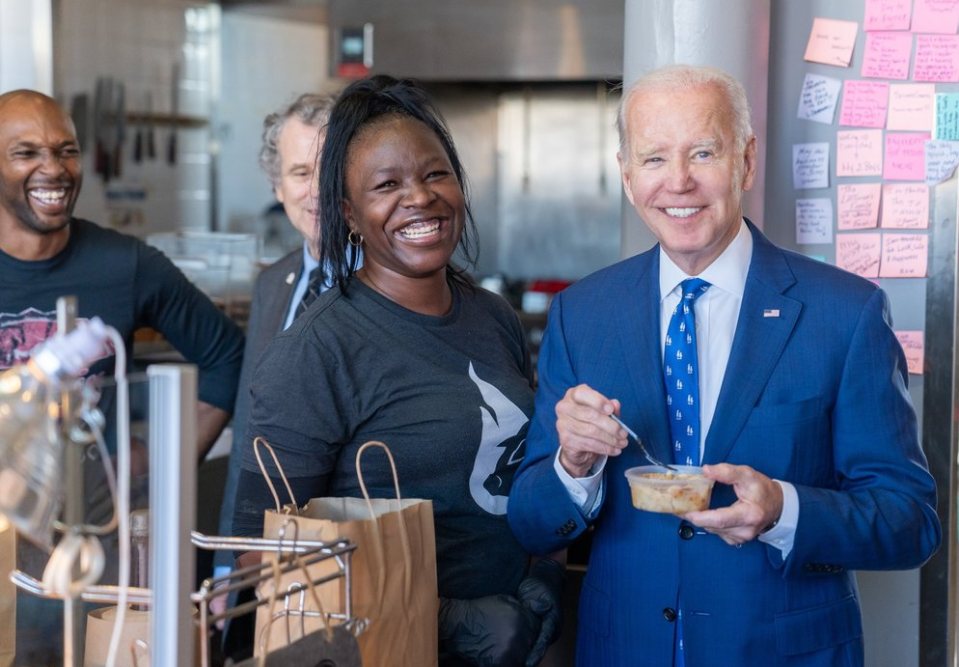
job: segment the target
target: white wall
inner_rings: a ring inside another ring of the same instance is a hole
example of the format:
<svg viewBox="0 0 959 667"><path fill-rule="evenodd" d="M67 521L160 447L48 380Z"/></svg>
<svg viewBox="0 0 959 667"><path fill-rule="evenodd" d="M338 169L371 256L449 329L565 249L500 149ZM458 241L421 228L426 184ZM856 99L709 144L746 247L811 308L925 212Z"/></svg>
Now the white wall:
<svg viewBox="0 0 959 667"><path fill-rule="evenodd" d="M222 96L216 116L216 134L219 143L218 172L218 231L262 231L262 212L275 201L267 176L258 169L257 161L265 116L305 92L325 92L334 88L328 76L328 28L317 23L301 22L226 10L222 23Z"/></svg>
<svg viewBox="0 0 959 667"><path fill-rule="evenodd" d="M88 114L87 133L92 134L93 105L98 77L124 84L126 129L121 155L121 177L105 182L95 174L93 141L84 146L84 186L76 211L77 215L137 236L180 229L207 230L211 224L210 118L215 94L218 56L219 6L211 3L182 0L151 0L145 3L128 0L58 0L54 17L54 80L56 96L69 109L78 96L86 94ZM137 130L146 130L146 116L153 116L157 158L136 163L132 157ZM176 164L167 163L167 148L170 140L174 85L179 99Z"/></svg>
<svg viewBox="0 0 959 667"><path fill-rule="evenodd" d="M49 94L53 93L52 54L52 14L50 0L0 0L0 93L25 87Z"/></svg>

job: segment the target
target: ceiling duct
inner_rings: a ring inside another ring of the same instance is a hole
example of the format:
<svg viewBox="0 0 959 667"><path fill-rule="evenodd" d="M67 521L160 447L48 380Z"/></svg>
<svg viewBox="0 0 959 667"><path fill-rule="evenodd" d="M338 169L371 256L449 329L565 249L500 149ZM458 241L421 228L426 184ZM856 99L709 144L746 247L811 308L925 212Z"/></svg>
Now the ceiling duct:
<svg viewBox="0 0 959 667"><path fill-rule="evenodd" d="M342 60L343 34L355 34L365 26L367 35L372 25L372 52L366 54L370 73L384 73L440 82L483 81L571 81L620 80L623 72L624 0L442 0L327 0L328 23L331 29L334 69Z"/></svg>
<svg viewBox="0 0 959 667"><path fill-rule="evenodd" d="M220 5L226 10L292 21L324 24L328 24L328 0L219 0Z"/></svg>

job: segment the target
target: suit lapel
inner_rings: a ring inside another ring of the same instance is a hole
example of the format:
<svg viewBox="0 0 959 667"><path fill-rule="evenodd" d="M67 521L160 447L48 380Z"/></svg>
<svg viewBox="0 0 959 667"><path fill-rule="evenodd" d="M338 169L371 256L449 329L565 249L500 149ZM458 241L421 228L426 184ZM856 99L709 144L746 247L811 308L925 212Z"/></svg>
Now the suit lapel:
<svg viewBox="0 0 959 667"><path fill-rule="evenodd" d="M724 461L754 407L758 401L791 335L802 308L801 303L784 295L785 290L795 282L782 251L774 246L750 224L754 242L753 256L746 283L742 305L730 356L712 423L707 437L703 460L706 464Z"/></svg>
<svg viewBox="0 0 959 667"><path fill-rule="evenodd" d="M659 245L643 256L645 270L638 271L635 281L626 292L629 297L623 305L624 325L618 331L625 354L625 372L634 389L635 404L622 406L623 416L657 458L668 461L672 460L662 372L662 358L660 336ZM638 422L634 425L629 423L638 412Z"/></svg>
<svg viewBox="0 0 959 667"><path fill-rule="evenodd" d="M292 294L304 268L302 250L292 257L288 267L277 273L275 285L269 291L274 298L270 298L266 307L269 318L263 321L276 322L277 326L275 331L266 332L270 338L281 330L286 320ZM294 279L289 280L291 274Z"/></svg>

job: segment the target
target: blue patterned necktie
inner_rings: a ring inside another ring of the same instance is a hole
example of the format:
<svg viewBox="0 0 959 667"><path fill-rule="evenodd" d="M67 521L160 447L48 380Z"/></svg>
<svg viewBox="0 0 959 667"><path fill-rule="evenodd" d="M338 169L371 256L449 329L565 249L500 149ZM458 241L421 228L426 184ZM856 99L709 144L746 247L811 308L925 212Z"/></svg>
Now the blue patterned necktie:
<svg viewBox="0 0 959 667"><path fill-rule="evenodd" d="M307 288L295 312L294 319L302 314L315 299L319 296L322 291L322 283L324 276L323 272L319 266L310 271Z"/></svg>
<svg viewBox="0 0 959 667"><path fill-rule="evenodd" d="M664 351L663 368L671 436L673 444L673 459L675 463L686 465L699 465L700 433L699 378L698 370L694 303L711 285L698 277L684 280L681 286L682 294L668 325ZM674 651L674 667L685 667L682 602L678 601L678 613Z"/></svg>
<svg viewBox="0 0 959 667"><path fill-rule="evenodd" d="M690 278L681 283L682 295L668 325L664 351L663 369L666 389L674 463L686 465L699 465L700 431L699 380L697 357L694 303L711 285L699 278Z"/></svg>

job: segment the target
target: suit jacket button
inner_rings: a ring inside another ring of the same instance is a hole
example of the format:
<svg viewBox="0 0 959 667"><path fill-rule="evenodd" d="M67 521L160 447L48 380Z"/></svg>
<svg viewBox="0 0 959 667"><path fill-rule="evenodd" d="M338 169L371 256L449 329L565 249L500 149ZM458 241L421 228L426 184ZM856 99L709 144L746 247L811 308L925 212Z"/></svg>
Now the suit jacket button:
<svg viewBox="0 0 959 667"><path fill-rule="evenodd" d="M695 533L693 527L690 525L685 523L680 526L679 532L679 536L684 540L691 540Z"/></svg>
<svg viewBox="0 0 959 667"><path fill-rule="evenodd" d="M663 615L665 619L669 622L675 621L677 617L677 612L673 609L668 607L663 609Z"/></svg>

